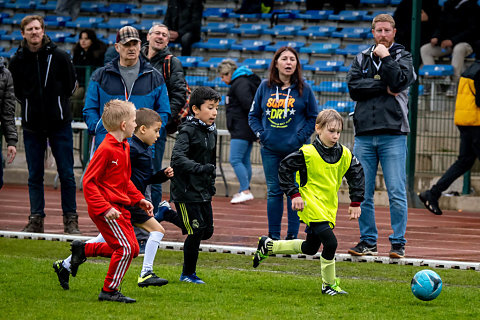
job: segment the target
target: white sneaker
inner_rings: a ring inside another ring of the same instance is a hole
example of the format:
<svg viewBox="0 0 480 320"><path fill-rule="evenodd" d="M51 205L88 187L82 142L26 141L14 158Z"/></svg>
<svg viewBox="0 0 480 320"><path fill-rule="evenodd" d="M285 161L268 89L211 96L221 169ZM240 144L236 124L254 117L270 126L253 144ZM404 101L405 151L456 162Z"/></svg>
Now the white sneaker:
<svg viewBox="0 0 480 320"><path fill-rule="evenodd" d="M238 194L234 195L234 196L230 202L230 203L235 204L244 202L250 200L254 199L254 197L252 193L246 193L242 191Z"/></svg>
<svg viewBox="0 0 480 320"><path fill-rule="evenodd" d="M161 206L167 207L170 211L171 209L171 207L168 201L165 200L159 203L159 207L163 207Z"/></svg>

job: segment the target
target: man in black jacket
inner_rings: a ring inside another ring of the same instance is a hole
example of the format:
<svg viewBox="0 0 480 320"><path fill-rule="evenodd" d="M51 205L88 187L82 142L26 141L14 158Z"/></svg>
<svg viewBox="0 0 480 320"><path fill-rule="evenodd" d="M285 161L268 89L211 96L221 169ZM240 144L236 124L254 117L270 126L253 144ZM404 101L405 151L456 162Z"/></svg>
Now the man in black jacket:
<svg viewBox="0 0 480 320"><path fill-rule="evenodd" d="M31 211L28 224L22 231L27 232L44 232L45 203L44 194L44 158L48 143L51 148L56 164L61 184L61 204L63 213L64 233L79 234L78 223L78 216L76 212L76 188L73 170L74 161L73 156L73 137L71 125L72 117L69 99L77 85L75 72L70 56L64 51L59 49L45 34L44 20L41 16L31 15L23 18L20 25L23 39L20 47L11 61L9 68L13 77L16 98L21 102L22 123L26 157L29 173L28 181Z"/></svg>
<svg viewBox="0 0 480 320"><path fill-rule="evenodd" d="M203 0L169 0L165 16L164 23L170 30L170 41L181 44L182 47L181 56L191 56L191 48L193 43L200 41L201 26L203 11Z"/></svg>

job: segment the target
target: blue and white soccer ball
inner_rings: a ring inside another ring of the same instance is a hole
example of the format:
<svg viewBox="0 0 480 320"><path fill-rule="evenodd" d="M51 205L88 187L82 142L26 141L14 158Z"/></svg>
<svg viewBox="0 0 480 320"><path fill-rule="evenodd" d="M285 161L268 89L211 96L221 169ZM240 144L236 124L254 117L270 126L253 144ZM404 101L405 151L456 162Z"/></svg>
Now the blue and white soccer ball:
<svg viewBox="0 0 480 320"><path fill-rule="evenodd" d="M429 301L434 299L441 293L442 287L442 280L440 276L434 271L425 269L420 271L416 273L411 282L411 289L413 294L419 299L425 301Z"/></svg>

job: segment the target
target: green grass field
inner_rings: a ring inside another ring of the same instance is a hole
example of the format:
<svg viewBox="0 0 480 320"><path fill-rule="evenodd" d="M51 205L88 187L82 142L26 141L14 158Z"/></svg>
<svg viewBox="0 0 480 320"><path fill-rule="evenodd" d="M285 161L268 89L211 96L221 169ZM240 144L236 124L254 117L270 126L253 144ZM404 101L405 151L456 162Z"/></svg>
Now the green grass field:
<svg viewBox="0 0 480 320"><path fill-rule="evenodd" d="M178 281L183 259L183 252L163 250L158 252L153 271L169 280L169 284L163 287L139 288L136 284L142 261L141 257L134 259L122 285L122 293L138 300L133 304L102 302L97 300L108 266L108 259L90 259L80 267L77 276L70 281L70 290L64 291L60 286L52 267L53 260L68 257L70 243L60 242L0 238L0 319L245 319L479 319L480 273L476 271L435 269L443 280L443 291L437 299L426 303L417 299L410 292L410 281L414 274L424 268L372 263L337 263L337 274L341 279L341 287L349 292L348 296L327 296L321 294L320 261L300 260L271 257L254 270L251 265L253 256L213 253L200 253L197 274L208 283L201 286Z"/></svg>

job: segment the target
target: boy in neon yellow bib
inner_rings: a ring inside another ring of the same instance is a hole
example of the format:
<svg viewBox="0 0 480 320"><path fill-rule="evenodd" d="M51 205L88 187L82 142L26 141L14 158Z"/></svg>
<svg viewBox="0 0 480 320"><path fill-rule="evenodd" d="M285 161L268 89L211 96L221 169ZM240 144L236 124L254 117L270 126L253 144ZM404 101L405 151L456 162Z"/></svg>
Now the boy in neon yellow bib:
<svg viewBox="0 0 480 320"><path fill-rule="evenodd" d="M307 235L306 240L297 239L275 241L265 236L260 237L257 250L254 256L253 263L254 269L270 255L279 254L302 254L315 255L323 243L323 249L321 255L322 294L334 295L347 293L339 287L339 280L335 274L335 254L337 246L337 240L333 232L338 206L338 192L344 175L348 183L351 202L349 209L350 219L357 219L361 213L360 205L364 197L364 173L360 163L348 148L338 143L338 139L343 128L343 119L339 113L332 109L327 109L320 112L316 120L315 129L317 136L313 144L305 145L281 161L279 169L280 186L285 194L292 199L292 209L297 211L300 218L307 226L306 231Z"/></svg>

